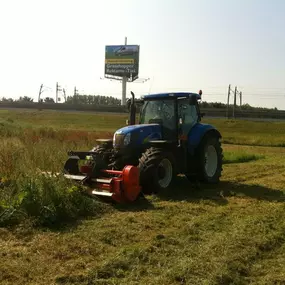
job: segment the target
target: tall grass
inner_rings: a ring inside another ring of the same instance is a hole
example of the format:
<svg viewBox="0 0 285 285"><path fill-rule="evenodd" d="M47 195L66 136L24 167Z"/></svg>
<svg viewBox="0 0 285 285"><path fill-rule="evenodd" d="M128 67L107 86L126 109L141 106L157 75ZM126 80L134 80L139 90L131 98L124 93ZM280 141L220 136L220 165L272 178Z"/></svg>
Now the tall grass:
<svg viewBox="0 0 285 285"><path fill-rule="evenodd" d="M104 206L97 200L82 195L82 190L79 186L74 186L65 180L59 177L55 178L47 178L40 173L44 171L61 172L63 164L67 157L67 151L71 149L89 149L93 147L95 140L99 137L98 133L94 133L82 131L55 130L51 128L25 129L8 123L1 125L0 132L2 136L0 144L0 225L15 223L28 219L36 224L45 225L52 225L78 218L83 215L94 215L102 212Z"/></svg>

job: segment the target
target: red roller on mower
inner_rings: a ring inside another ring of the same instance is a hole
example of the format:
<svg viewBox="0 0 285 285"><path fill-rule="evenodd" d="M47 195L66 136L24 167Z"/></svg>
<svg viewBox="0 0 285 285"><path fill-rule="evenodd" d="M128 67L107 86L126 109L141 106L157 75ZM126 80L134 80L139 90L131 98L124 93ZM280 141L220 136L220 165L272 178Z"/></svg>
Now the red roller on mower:
<svg viewBox="0 0 285 285"><path fill-rule="evenodd" d="M102 169L96 170L96 175L94 175L94 165L83 165L78 168L78 174L63 173L63 176L67 179L71 180L87 187L86 193L91 196L95 196L121 203L133 202L137 199L141 191L141 187L139 184L139 170L137 167L130 165L126 165L121 171L117 170L108 170ZM52 176L52 172L42 172L47 175ZM55 176L61 175L58 172Z"/></svg>
<svg viewBox="0 0 285 285"><path fill-rule="evenodd" d="M139 185L139 172L137 167L128 165L124 167L123 171L109 170L101 170L103 176L96 178L90 178L92 182L92 187L87 191L89 195L92 195L112 198L115 201L120 203L123 202L132 202L136 200L142 188ZM91 167L87 166L82 166L80 170L82 173L86 173L87 176L77 175L71 175L65 174L64 177L73 179L81 181L88 180L88 174L92 171Z"/></svg>
<svg viewBox="0 0 285 285"><path fill-rule="evenodd" d="M132 202L136 200L141 191L141 187L139 184L139 169L135 166L127 165L121 170L109 170L99 165L97 157L97 162L88 163L88 162L80 166L77 164L81 160L85 160L87 156L94 153L86 152L70 152L70 157L67 161L64 168L65 170L64 177L77 182L88 187L87 193L92 196L98 196L111 199L119 203L126 202Z"/></svg>

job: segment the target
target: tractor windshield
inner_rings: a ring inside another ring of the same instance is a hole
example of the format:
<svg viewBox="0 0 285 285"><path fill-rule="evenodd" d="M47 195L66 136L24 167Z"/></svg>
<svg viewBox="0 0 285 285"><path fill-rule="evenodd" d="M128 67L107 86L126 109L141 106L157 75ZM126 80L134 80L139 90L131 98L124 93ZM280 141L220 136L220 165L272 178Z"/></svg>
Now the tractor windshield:
<svg viewBox="0 0 285 285"><path fill-rule="evenodd" d="M145 101L144 106L143 104L142 109L140 121L141 124L158 123L159 123L163 126L165 135L166 133L170 134L166 136L170 137L168 136L174 134L176 130L175 106L175 101L173 100L151 100L149 101Z"/></svg>

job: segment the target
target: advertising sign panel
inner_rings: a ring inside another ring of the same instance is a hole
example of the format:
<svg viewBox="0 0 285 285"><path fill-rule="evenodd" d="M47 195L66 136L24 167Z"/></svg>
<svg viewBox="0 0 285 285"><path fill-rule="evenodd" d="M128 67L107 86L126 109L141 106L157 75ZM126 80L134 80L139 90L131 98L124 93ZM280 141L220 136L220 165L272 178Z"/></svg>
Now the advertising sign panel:
<svg viewBox="0 0 285 285"><path fill-rule="evenodd" d="M105 47L105 75L109 75L122 77L125 76L128 78L137 78L139 71L139 45L111 45Z"/></svg>

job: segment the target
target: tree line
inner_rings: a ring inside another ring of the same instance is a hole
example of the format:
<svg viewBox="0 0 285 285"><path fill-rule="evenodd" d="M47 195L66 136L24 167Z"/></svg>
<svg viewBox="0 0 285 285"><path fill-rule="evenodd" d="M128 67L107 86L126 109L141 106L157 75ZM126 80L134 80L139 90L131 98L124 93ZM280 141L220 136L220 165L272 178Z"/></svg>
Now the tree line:
<svg viewBox="0 0 285 285"><path fill-rule="evenodd" d="M67 96L65 102L62 104L89 105L120 106L121 102L121 100L117 98L109 96L93 95L75 95L71 96ZM17 103L15 102L24 103L34 103L34 99L30 97L26 96L24 96L17 99L7 98L3 97L0 101L0 102ZM46 98L40 100L40 103L55 103L54 99L50 97L46 97Z"/></svg>
<svg viewBox="0 0 285 285"><path fill-rule="evenodd" d="M121 106L121 100L117 98L111 96L93 95L74 95L72 96L67 96L65 102L62 104L79 105L87 105L108 106ZM35 103L33 98L26 96L24 96L17 99L7 98L3 97L0 102L13 103ZM206 109L209 108L224 109L228 108L226 104L219 102L210 102L202 101L199 106ZM236 105L236 109L247 110L262 110L264 111L273 110L277 111L279 109L275 108L254 107L248 104L243 104L241 107ZM55 103L54 99L50 97L45 98L40 100L40 103ZM229 105L230 109L232 109L233 105Z"/></svg>
<svg viewBox="0 0 285 285"><path fill-rule="evenodd" d="M210 108L225 109L227 108L227 104L219 102L208 102L204 101L199 104L201 108ZM241 106L235 106L236 110L242 109L240 110L265 110L278 110L275 106L275 108L255 107L248 104L244 104ZM233 108L233 104L230 104L229 107L229 109L231 109Z"/></svg>

